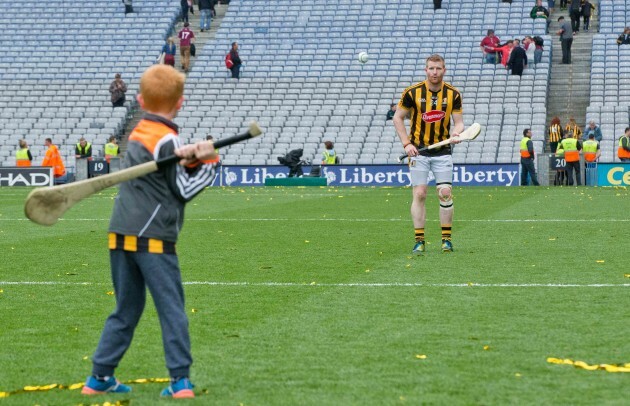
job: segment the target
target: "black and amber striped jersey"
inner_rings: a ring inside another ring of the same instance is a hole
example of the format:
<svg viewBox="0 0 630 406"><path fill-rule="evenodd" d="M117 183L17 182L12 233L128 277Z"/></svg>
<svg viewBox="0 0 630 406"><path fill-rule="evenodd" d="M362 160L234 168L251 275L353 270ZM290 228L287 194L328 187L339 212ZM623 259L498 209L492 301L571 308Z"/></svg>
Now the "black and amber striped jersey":
<svg viewBox="0 0 630 406"><path fill-rule="evenodd" d="M573 124L569 122L565 127L565 131L569 131L572 132L572 138L580 140L582 139L582 131L580 127L576 124Z"/></svg>
<svg viewBox="0 0 630 406"><path fill-rule="evenodd" d="M462 98L460 92L449 83L443 82L442 88L436 92L429 90L427 81L423 81L405 89L399 102L398 107L409 111L411 122L409 136L412 143L417 147L423 147L431 145L449 138L450 134L451 114L462 114ZM448 145L442 148L420 152L424 156L446 155L451 153L451 147Z"/></svg>
<svg viewBox="0 0 630 406"><path fill-rule="evenodd" d="M548 131L549 138L549 142L560 142L563 136L564 132L562 128L559 124L551 124Z"/></svg>

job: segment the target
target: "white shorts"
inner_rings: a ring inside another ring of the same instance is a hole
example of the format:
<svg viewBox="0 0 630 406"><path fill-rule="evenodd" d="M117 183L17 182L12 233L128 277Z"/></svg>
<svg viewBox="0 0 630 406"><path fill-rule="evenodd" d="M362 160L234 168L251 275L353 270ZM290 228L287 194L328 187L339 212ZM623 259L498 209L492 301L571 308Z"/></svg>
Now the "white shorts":
<svg viewBox="0 0 630 406"><path fill-rule="evenodd" d="M429 172L432 172L435 178L436 183L452 183L453 175L453 167L452 156L450 155L445 155L429 157L420 155L410 159L410 172L411 186L427 185L429 180Z"/></svg>

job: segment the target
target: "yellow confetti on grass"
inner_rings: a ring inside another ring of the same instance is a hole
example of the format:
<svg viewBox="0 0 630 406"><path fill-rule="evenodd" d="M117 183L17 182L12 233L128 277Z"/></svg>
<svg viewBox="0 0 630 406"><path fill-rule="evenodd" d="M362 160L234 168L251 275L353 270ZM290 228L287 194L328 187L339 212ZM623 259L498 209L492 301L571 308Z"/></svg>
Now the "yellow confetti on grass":
<svg viewBox="0 0 630 406"><path fill-rule="evenodd" d="M12 391L0 391L0 398L4 398L18 394L30 392L49 391L54 389L63 390L77 390L83 388L84 384L85 383L81 382L67 385L61 384L51 384L35 386L36 385L27 385L20 389ZM159 383L165 383L170 382L170 378L140 378L138 379L123 381L124 384L136 384ZM113 406L116 405L129 405L129 400L122 400L115 403L106 402L102 406L109 405ZM89 404L92 406L95 404Z"/></svg>
<svg viewBox="0 0 630 406"><path fill-rule="evenodd" d="M596 263L605 263L605 260L596 260Z"/></svg>
<svg viewBox="0 0 630 406"><path fill-rule="evenodd" d="M415 355L415 358L420 359L426 359L427 357L427 355L423 354L419 354Z"/></svg>
<svg viewBox="0 0 630 406"><path fill-rule="evenodd" d="M520 378L522 375L519 373L515 373L515 377Z"/></svg>
<svg viewBox="0 0 630 406"><path fill-rule="evenodd" d="M110 291L106 292L106 294L110 296L114 295L114 291Z"/></svg>
<svg viewBox="0 0 630 406"><path fill-rule="evenodd" d="M199 311L197 309L193 308L191 310L192 313L196 313Z"/></svg>
<svg viewBox="0 0 630 406"><path fill-rule="evenodd" d="M625 279L626 278L630 278L630 274L624 274ZM2 293L2 290L0 290L0 293Z"/></svg>
<svg viewBox="0 0 630 406"><path fill-rule="evenodd" d="M588 364L583 361L574 361L570 359L562 359L550 357L546 359L548 363L557 364L567 365L571 365L578 368L590 371L601 370L608 372L630 372L630 363L620 364Z"/></svg>
<svg viewBox="0 0 630 406"><path fill-rule="evenodd" d="M554 241L557 239L555 238L549 238L549 241Z"/></svg>
<svg viewBox="0 0 630 406"><path fill-rule="evenodd" d="M484 345L483 348L483 350L487 350L486 351L490 349L490 346L488 345Z"/></svg>

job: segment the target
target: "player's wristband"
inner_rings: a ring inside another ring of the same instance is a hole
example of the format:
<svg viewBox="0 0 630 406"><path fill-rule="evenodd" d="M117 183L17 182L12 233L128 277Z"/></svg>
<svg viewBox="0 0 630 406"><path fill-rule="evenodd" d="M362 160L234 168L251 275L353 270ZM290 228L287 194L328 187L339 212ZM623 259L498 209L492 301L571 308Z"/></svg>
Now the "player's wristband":
<svg viewBox="0 0 630 406"><path fill-rule="evenodd" d="M403 144L403 148L407 148L405 147L412 144L413 143L409 142L405 144Z"/></svg>

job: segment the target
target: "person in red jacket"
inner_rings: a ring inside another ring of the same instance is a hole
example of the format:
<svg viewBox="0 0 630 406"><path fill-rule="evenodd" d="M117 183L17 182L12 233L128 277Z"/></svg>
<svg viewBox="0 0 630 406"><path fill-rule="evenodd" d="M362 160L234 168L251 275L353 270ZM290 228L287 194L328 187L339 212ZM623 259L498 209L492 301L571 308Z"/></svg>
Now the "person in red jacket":
<svg viewBox="0 0 630 406"><path fill-rule="evenodd" d="M500 52L501 54L501 64L506 67L508 63L511 52L514 46L514 41L512 40L508 40L503 44L497 47L491 48L495 52Z"/></svg>
<svg viewBox="0 0 630 406"><path fill-rule="evenodd" d="M242 63L238 50L239 46L238 42L233 42L229 55L233 65L230 69L233 78L240 79L240 71Z"/></svg>

